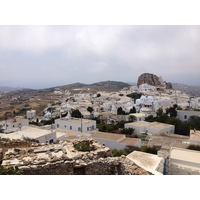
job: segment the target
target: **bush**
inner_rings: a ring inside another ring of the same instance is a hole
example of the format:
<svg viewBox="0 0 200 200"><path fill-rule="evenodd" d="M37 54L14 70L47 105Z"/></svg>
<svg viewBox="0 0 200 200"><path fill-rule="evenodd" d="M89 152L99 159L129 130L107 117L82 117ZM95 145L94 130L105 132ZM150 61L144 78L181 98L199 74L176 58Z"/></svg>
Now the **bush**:
<svg viewBox="0 0 200 200"><path fill-rule="evenodd" d="M17 166L15 167L11 167L5 168L2 166L0 166L0 175L21 175L22 174L22 170L20 170Z"/></svg>
<svg viewBox="0 0 200 200"><path fill-rule="evenodd" d="M78 151L89 152L87 151L92 151L96 149L95 146L92 145L92 141L87 140L85 141L81 141L75 144L74 143L74 148Z"/></svg>
<svg viewBox="0 0 200 200"><path fill-rule="evenodd" d="M125 150L120 150L114 149L112 151L112 155L115 157L120 157L122 155L126 155L124 156L128 155L128 152L124 149Z"/></svg>
<svg viewBox="0 0 200 200"><path fill-rule="evenodd" d="M142 152L151 153L152 154L156 154L157 156L157 149L153 147L143 146L142 145L141 150Z"/></svg>
<svg viewBox="0 0 200 200"><path fill-rule="evenodd" d="M200 145L190 145L186 148L192 150L200 151Z"/></svg>

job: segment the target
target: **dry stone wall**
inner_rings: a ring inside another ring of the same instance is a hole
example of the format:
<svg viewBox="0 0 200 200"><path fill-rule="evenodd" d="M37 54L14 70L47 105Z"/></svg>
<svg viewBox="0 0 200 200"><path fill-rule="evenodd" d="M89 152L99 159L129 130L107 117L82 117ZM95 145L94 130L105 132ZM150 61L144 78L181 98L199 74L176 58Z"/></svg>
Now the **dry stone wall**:
<svg viewBox="0 0 200 200"><path fill-rule="evenodd" d="M69 141L61 142L58 144L46 145L37 147L25 148L16 148L10 149L5 153L2 164L4 167L17 166L22 170L22 175L84 175L127 175L125 174L134 175L143 175L141 174L149 175L150 173L141 168L134 163L128 160L125 156L117 157L113 157L110 149L104 146L93 140L91 140L95 150L88 152L82 152L78 151L74 148L74 144L77 143L77 139L76 141Z"/></svg>

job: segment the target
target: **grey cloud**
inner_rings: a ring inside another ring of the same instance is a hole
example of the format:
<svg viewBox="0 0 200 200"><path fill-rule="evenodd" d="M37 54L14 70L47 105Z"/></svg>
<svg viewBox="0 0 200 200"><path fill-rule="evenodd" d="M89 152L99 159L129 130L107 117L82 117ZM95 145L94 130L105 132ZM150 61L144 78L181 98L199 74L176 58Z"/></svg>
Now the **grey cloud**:
<svg viewBox="0 0 200 200"><path fill-rule="evenodd" d="M153 73L163 76L164 80L175 82L182 82L188 84L200 84L198 76L200 70L199 66L200 60L199 56L200 46L200 26L0 26L0 57L2 66L9 66L3 78L5 80L16 80L16 74L18 78L26 81L34 86L34 80L39 84L41 81L41 88L45 81L49 84L65 84L78 81L88 83L103 80L116 80L130 82L136 82L139 75L145 72ZM6 71L0 67L0 73ZM15 74L11 74L12 69Z"/></svg>

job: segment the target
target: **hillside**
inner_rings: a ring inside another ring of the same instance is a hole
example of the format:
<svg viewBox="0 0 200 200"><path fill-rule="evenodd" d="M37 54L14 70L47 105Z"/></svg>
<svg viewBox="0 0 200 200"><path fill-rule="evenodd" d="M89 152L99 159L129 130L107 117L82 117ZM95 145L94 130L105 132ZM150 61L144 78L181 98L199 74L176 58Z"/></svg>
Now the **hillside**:
<svg viewBox="0 0 200 200"><path fill-rule="evenodd" d="M200 97L200 86L189 86L184 84L178 83L172 83L174 91L175 90L179 90L184 93L188 94L188 95L196 97Z"/></svg>
<svg viewBox="0 0 200 200"><path fill-rule="evenodd" d="M99 90L108 91L117 91L123 89L125 87L130 87L130 84L125 83L117 81L101 81L103 82L92 83L94 84L89 84L79 83L79 82L62 86L60 86L49 88L43 89L39 91L46 91L51 92L57 89L69 90L70 91L75 89L79 89L83 91L88 91L88 88L90 92L93 91L101 91Z"/></svg>
<svg viewBox="0 0 200 200"><path fill-rule="evenodd" d="M113 81L102 81L104 82L100 82L89 85L89 87L90 87L97 90L115 91L117 91L126 87L130 87L130 84L124 83L125 82Z"/></svg>

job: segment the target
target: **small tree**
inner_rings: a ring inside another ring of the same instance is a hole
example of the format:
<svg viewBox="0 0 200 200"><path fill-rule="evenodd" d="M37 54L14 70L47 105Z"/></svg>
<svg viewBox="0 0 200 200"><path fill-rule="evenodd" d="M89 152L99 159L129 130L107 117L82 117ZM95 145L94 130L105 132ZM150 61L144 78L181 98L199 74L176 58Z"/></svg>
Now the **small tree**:
<svg viewBox="0 0 200 200"><path fill-rule="evenodd" d="M73 110L71 114L71 117L79 118L83 117L80 111L76 109L77 110Z"/></svg>
<svg viewBox="0 0 200 200"><path fill-rule="evenodd" d="M122 132L120 133L129 135L133 134L134 130L133 128L125 128L120 131Z"/></svg>
<svg viewBox="0 0 200 200"><path fill-rule="evenodd" d="M177 105L175 104L174 106L167 109L166 110L166 114L169 114L171 118L172 117L176 117L177 115L177 110L176 112Z"/></svg>
<svg viewBox="0 0 200 200"><path fill-rule="evenodd" d="M92 113L94 111L92 107L89 106L87 109L88 112Z"/></svg>
<svg viewBox="0 0 200 200"><path fill-rule="evenodd" d="M125 115L126 114L125 111L123 111L122 107L119 107L117 110L117 115Z"/></svg>
<svg viewBox="0 0 200 200"><path fill-rule="evenodd" d="M136 110L134 106L132 109L131 108L129 113L136 113Z"/></svg>

